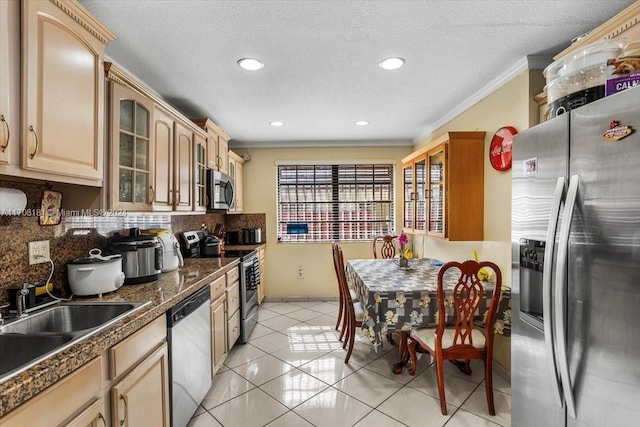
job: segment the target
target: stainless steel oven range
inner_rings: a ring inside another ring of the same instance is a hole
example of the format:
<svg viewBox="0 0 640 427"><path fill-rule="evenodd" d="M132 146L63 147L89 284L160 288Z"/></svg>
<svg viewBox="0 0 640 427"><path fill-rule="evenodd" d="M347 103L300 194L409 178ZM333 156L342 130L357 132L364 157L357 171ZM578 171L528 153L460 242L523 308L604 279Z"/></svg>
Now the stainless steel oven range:
<svg viewBox="0 0 640 427"><path fill-rule="evenodd" d="M259 265L259 258L256 250L234 250L225 252L224 257L237 257L241 258L240 282L241 299L241 305L240 309L241 313L241 332L238 342L242 343L246 343L258 319L258 289L261 281Z"/></svg>

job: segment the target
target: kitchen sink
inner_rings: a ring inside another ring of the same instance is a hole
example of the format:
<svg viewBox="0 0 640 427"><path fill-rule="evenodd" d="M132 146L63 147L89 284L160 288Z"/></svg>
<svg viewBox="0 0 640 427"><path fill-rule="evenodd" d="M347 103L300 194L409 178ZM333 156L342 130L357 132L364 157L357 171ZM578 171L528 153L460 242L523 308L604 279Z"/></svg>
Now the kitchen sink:
<svg viewBox="0 0 640 427"><path fill-rule="evenodd" d="M0 364L0 378L31 361L36 360L41 356L50 353L55 350L62 347L74 339L74 335L64 334L57 334L41 335L37 334L27 335L23 334L3 333L0 336Z"/></svg>
<svg viewBox="0 0 640 427"><path fill-rule="evenodd" d="M62 351L79 341L102 330L140 308L149 303L102 302L66 302L33 313L26 317L10 320L7 324L0 326L0 381L17 374L51 356Z"/></svg>
<svg viewBox="0 0 640 427"><path fill-rule="evenodd" d="M0 333L39 333L43 332L62 333L73 333L86 331L103 325L132 310L137 305L130 303L70 303L56 306L46 310L38 312L0 327Z"/></svg>

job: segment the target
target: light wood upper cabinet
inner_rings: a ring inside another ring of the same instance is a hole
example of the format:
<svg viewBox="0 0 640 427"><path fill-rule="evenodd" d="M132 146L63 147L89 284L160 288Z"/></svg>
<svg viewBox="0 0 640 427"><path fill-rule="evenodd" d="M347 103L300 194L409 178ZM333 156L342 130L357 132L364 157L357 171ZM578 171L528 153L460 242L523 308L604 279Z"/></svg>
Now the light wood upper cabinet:
<svg viewBox="0 0 640 427"><path fill-rule="evenodd" d="M200 119L193 119L194 123L195 123L207 132L207 167L211 169L218 170L223 173L229 174L228 167L228 142L230 138L224 131L211 120L206 118Z"/></svg>
<svg viewBox="0 0 640 427"><path fill-rule="evenodd" d="M103 60L105 43L114 39L113 35L90 15L76 1L62 0L55 2L47 0L22 1L23 42L22 47L22 165L25 169L93 180L100 186L103 178L104 68Z"/></svg>
<svg viewBox="0 0 640 427"><path fill-rule="evenodd" d="M175 125L175 149L174 147L175 159L174 187L176 190L174 209L176 210L189 211L193 210L193 197L192 190L194 186L194 168L195 168L193 156L194 149L193 142L193 131L189 129L186 125L176 120Z"/></svg>
<svg viewBox="0 0 640 427"><path fill-rule="evenodd" d="M154 159L154 144L152 120L154 105L153 101L133 90L115 82L111 82L111 171L110 190L111 206L115 209L135 211L151 211L156 191L153 185Z"/></svg>
<svg viewBox="0 0 640 427"><path fill-rule="evenodd" d="M239 213L243 212L243 182L242 178L243 174L243 165L244 159L232 151L228 151L229 174L234 180L235 200L232 208L227 212L232 213Z"/></svg>
<svg viewBox="0 0 640 427"><path fill-rule="evenodd" d="M18 28L19 4L15 2L1 1L0 6L0 165L19 162L13 153L19 153L19 139L17 98L19 97L19 45L19 32Z"/></svg>
<svg viewBox="0 0 640 427"><path fill-rule="evenodd" d="M206 177L206 146L207 142L205 136L198 133L194 133L194 158L195 164L194 175L194 210L199 211L206 212L207 208L207 194L206 190L207 186Z"/></svg>
<svg viewBox="0 0 640 427"><path fill-rule="evenodd" d="M221 173L229 174L228 166L228 152L229 154L228 146L229 136L222 132L218 138L218 148L217 150L220 164L219 169Z"/></svg>
<svg viewBox="0 0 640 427"><path fill-rule="evenodd" d="M169 211L173 210L174 198L174 124L172 116L156 106L154 110L153 122L154 124L154 163L155 167L154 172L154 187L155 195L153 205L154 211Z"/></svg>
<svg viewBox="0 0 640 427"><path fill-rule="evenodd" d="M484 142L485 132L449 132L403 159L404 192L403 197L404 231L416 234L426 234L433 237L446 238L452 241L483 241L484 201Z"/></svg>

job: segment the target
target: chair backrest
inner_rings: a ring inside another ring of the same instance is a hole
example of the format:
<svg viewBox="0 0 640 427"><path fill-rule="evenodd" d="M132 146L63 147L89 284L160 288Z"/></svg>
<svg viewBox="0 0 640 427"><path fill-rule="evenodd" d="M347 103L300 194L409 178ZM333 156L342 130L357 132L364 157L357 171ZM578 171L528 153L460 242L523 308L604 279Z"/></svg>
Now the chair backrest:
<svg viewBox="0 0 640 427"><path fill-rule="evenodd" d="M493 327L501 293L501 272L497 265L487 261L479 262L469 260L462 263L454 261L444 264L440 269L438 275L437 290L438 304L437 335L442 337L446 324L445 306L452 307L456 310L454 321L455 331L453 339L453 346L473 346L472 332L475 326L474 319L481 303L485 296L485 291L481 281L478 277L478 272L484 267L491 268L495 274L495 281L491 298L488 302L488 309L486 315L486 329L485 336L486 348L492 348L494 331ZM459 269L460 274L451 296L445 296L443 279L446 272L453 268Z"/></svg>
<svg viewBox="0 0 640 427"><path fill-rule="evenodd" d="M334 243L332 245L334 264L336 275L338 280L339 290L341 298L349 302L352 302L351 296L349 291L345 273L344 260L342 250L338 244Z"/></svg>
<svg viewBox="0 0 640 427"><path fill-rule="evenodd" d="M377 247L378 245L378 241L382 241L382 244L380 248L380 254L381 258L394 258L396 254L396 242L398 236L392 235L385 235L376 237L373 242L373 252L374 258L378 258L378 252Z"/></svg>

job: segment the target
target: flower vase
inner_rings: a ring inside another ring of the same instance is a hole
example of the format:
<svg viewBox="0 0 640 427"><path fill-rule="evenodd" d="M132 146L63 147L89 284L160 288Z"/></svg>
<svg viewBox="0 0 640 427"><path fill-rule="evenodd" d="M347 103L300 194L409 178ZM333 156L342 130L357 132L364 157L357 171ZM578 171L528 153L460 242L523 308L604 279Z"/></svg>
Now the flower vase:
<svg viewBox="0 0 640 427"><path fill-rule="evenodd" d="M402 268L408 268L408 259L404 257L400 257L399 260L399 267Z"/></svg>

